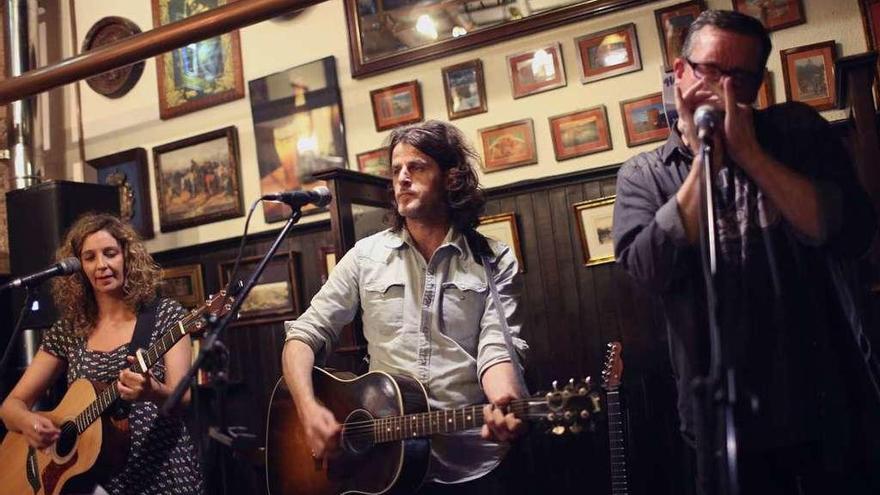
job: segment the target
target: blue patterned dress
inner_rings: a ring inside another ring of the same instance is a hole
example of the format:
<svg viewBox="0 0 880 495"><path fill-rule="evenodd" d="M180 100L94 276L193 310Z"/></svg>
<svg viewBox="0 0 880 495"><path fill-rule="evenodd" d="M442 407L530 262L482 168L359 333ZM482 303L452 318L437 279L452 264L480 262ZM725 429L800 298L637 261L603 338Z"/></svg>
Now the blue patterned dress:
<svg viewBox="0 0 880 495"><path fill-rule="evenodd" d="M202 494L203 486L200 465L193 443L181 416L159 417L157 405L151 402L136 402L132 405L129 420L131 435L131 445L127 461L122 470L101 486L111 494L163 495L168 494ZM63 321L58 321L46 334L41 345L41 349L67 362L67 384L82 377L93 381L110 382L118 378L120 370L127 366L127 344L108 352L95 351L87 349L86 338L76 336ZM162 299L156 307L156 323L151 335L151 343L156 341L166 329L183 317L187 313L178 303L170 299ZM151 370L159 380L165 381L165 359L161 359Z"/></svg>

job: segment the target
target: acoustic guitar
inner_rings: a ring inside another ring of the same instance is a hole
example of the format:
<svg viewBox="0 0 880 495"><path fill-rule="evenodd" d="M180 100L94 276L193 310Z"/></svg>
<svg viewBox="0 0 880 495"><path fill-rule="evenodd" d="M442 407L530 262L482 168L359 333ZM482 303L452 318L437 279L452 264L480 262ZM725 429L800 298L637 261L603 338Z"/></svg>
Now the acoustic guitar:
<svg viewBox="0 0 880 495"><path fill-rule="evenodd" d="M603 387L606 392L607 415L610 451L610 466L612 495L628 495L628 484L626 460L625 435L623 430L624 414L620 398L620 391L623 363L621 355L622 347L620 341L609 342L605 365L602 372L603 380Z"/></svg>
<svg viewBox="0 0 880 495"><path fill-rule="evenodd" d="M54 444L42 451L29 446L25 436L17 432L8 431L0 447L0 489L3 493L53 495L59 494L66 485L76 486L79 482L90 483L103 481L119 469L127 458L130 438L127 419L115 417L112 406L119 397L115 381L109 384L80 379L73 381L58 406L53 411L41 413L50 419L62 432ZM210 297L204 306L192 311L170 328L147 350L139 349L136 354L138 359L130 369L142 374L153 367L165 353L187 334L200 331L205 327L204 318L209 315L222 316L230 311L232 300L222 291L217 295Z"/></svg>
<svg viewBox="0 0 880 495"><path fill-rule="evenodd" d="M422 384L413 378L373 371L361 376L334 374L315 367L312 376L316 398L342 422L341 453L328 459L315 460L311 454L296 407L283 379L279 380L273 392L267 419L266 462L267 488L272 495L412 494L424 481L430 458L430 435L481 427L483 423L482 404L447 410L429 410L426 392ZM592 417L600 411L599 397L587 379L579 382L572 380L560 390L554 381L554 390L543 395L512 401L508 407L519 419L543 422L553 434L578 433L592 426Z"/></svg>

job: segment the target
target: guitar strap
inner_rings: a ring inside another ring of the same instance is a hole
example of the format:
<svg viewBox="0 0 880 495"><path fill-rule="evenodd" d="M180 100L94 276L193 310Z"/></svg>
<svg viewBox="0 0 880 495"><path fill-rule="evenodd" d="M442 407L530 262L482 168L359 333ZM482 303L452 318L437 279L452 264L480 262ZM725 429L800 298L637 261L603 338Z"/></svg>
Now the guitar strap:
<svg viewBox="0 0 880 495"><path fill-rule="evenodd" d="M149 345L153 329L155 328L156 314L159 303L159 298L154 298L153 300L143 305L138 314L136 324L131 341L129 342L127 350L129 355L135 356L138 349L147 349Z"/></svg>
<svg viewBox="0 0 880 495"><path fill-rule="evenodd" d="M512 362L520 389L526 396L530 395L523 375L523 366L513 343L513 339L495 282L491 259L492 253L486 238L475 230L471 229L465 236L472 253L485 270L487 281L494 306L498 316L508 353Z"/></svg>

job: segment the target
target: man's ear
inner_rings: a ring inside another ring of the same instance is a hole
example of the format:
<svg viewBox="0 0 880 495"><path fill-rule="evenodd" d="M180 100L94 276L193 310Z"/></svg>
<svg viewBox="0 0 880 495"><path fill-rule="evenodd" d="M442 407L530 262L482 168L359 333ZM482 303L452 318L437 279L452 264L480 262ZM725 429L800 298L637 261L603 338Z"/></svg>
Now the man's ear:
<svg viewBox="0 0 880 495"><path fill-rule="evenodd" d="M686 62L682 57L677 57L673 63L673 72L676 82L680 81L683 76L685 69Z"/></svg>

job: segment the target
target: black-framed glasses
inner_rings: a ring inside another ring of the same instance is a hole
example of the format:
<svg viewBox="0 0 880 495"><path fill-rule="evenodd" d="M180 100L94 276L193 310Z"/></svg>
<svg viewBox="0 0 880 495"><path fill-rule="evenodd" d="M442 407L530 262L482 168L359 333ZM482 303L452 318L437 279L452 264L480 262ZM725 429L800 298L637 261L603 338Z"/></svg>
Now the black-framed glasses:
<svg viewBox="0 0 880 495"><path fill-rule="evenodd" d="M696 63L685 57L684 59L692 69L697 78L713 81L719 80L723 75L731 78L735 86L741 88L750 87L759 83L763 78L763 71L757 73L740 69L723 69L716 64L708 63Z"/></svg>

